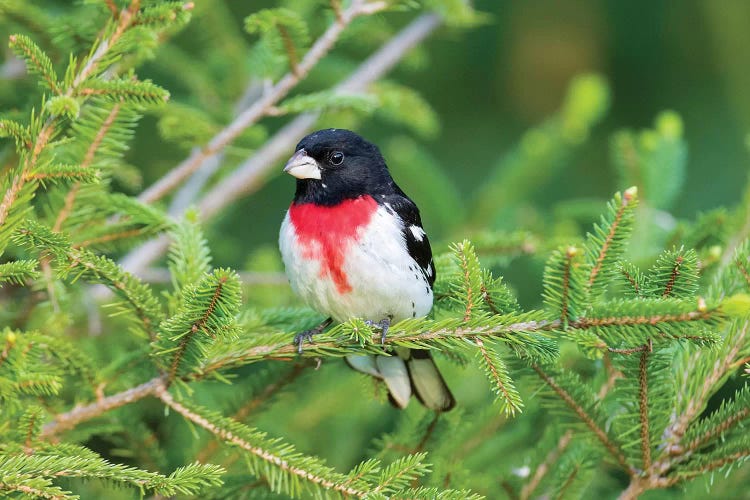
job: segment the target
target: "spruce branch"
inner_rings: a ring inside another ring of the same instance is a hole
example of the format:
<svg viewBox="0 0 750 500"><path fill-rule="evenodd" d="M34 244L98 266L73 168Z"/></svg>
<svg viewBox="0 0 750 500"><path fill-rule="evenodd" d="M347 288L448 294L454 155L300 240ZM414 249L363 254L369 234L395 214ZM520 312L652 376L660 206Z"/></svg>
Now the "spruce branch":
<svg viewBox="0 0 750 500"><path fill-rule="evenodd" d="M701 412L717 384L726 377L734 362L743 349L750 330L750 320L745 320L740 325L736 323L729 328L737 329L737 335L728 349L714 365L700 386L698 391L687 403L684 410L665 431L665 437L666 449L680 448L680 441L685 434L689 426Z"/></svg>
<svg viewBox="0 0 750 500"><path fill-rule="evenodd" d="M184 335L180 341L178 350L174 354L169 370L167 380L171 382L175 377L179 365L192 338L196 333L205 331L207 325L217 306L218 301L222 294L224 286L228 279L226 276L221 276L218 280L212 297L202 317L192 324L189 332Z"/></svg>
<svg viewBox="0 0 750 500"><path fill-rule="evenodd" d="M633 208L637 201L637 191L636 187L631 187L621 195L616 195L614 203L610 205L610 211L608 219L603 219L601 225L596 226L593 233L589 235L587 243L587 254L590 265L590 269L587 283L589 289L593 289L596 284L603 282L600 274L603 269L610 269L617 257L625 240L629 234Z"/></svg>
<svg viewBox="0 0 750 500"><path fill-rule="evenodd" d="M202 165L207 159L220 151L240 135L245 129L254 124L263 117L301 81L333 47L346 28L359 16L373 14L386 7L385 2L368 2L364 0L355 0L328 28L314 44L296 66L296 70L286 74L255 103L237 116L237 118L218 133L202 148L196 151L185 160L166 174L158 181L140 194L139 200L149 203L159 200L170 192Z"/></svg>
<svg viewBox="0 0 750 500"><path fill-rule="evenodd" d="M176 401L168 391L165 384L161 383L155 388L155 395L165 404L188 420L201 427L217 437L234 445L277 467L283 471L320 486L324 488L360 498L365 497L367 492L351 487L342 485L291 464L285 459L249 442L227 429L220 426Z"/></svg>
<svg viewBox="0 0 750 500"><path fill-rule="evenodd" d="M623 469L631 475L635 474L634 470L627 461L619 447L595 421L593 417L574 399L572 395L559 385L551 375L547 374L540 365L534 363L530 366L540 377L565 403L591 431Z"/></svg>
<svg viewBox="0 0 750 500"><path fill-rule="evenodd" d="M308 363L295 363L291 370L281 378L267 385L260 393L250 399L237 410L231 418L239 422L245 421L247 417L255 412L283 389L296 381L305 369L315 365ZM210 441L196 456L196 461L203 463L211 457L218 449L218 441Z"/></svg>
<svg viewBox="0 0 750 500"><path fill-rule="evenodd" d="M570 444L573 436L572 431L568 430L559 439L555 448L550 451L542 462L538 466L527 483L523 486L519 495L519 500L528 500L532 495L544 478L549 472L554 463L558 461L560 457Z"/></svg>
<svg viewBox="0 0 750 500"><path fill-rule="evenodd" d="M28 180L28 173L34 169L43 150L47 147L50 140L59 132L58 125L61 115L57 114L50 114L45 121L33 142L33 147L30 154L25 155L19 172L14 176L10 186L0 202L0 229L5 224L12 206L21 193ZM101 62L108 54L111 48L131 26L134 18L140 7L140 0L132 0L129 6L124 9L118 18L114 30L109 37L98 40L96 50L87 58L85 63L80 70L73 76L71 84L62 92L58 92L62 97L70 99L78 94L81 87L98 69ZM13 36L11 38L11 43L18 39Z"/></svg>
<svg viewBox="0 0 750 500"><path fill-rule="evenodd" d="M427 348L440 346L442 341L483 338L493 338L502 339L533 332L550 332L562 327L560 322L528 319L528 315L510 315L493 320L494 326L483 325L475 327L458 320L453 327L433 328L436 323L421 319L424 328L409 332L404 332L398 324L392 327L385 341L386 345L400 345ZM186 374L180 379L187 382L205 378L217 371L261 360L289 360L297 357L297 347L292 343L288 334L273 336L274 342L259 344L255 343L250 347L242 349L237 346L229 353L222 353L206 359L201 365L198 372ZM78 424L97 417L108 411L139 400L152 394L156 386L166 382L166 376L160 376L140 385L77 408L57 416L43 428L42 437L48 437L73 428ZM339 356L363 353L363 346L346 335L337 336L335 340L326 331L324 339L319 340L304 349L302 357ZM661 316L650 318L617 318L618 324L628 324L627 320L657 325L666 318ZM380 334L373 331L371 343L364 347L378 353L380 342ZM681 318L667 318L671 320L695 321L693 315L687 313ZM696 312L703 318L709 317L717 311ZM581 317L577 322L585 325L586 319ZM511 318L521 319L515 322L507 320ZM342 330L345 324L335 329Z"/></svg>
<svg viewBox="0 0 750 500"><path fill-rule="evenodd" d="M685 452L689 453L694 452L723 434L750 417L750 408L745 407L730 415L710 429L695 438L691 441L685 444L684 448Z"/></svg>
<svg viewBox="0 0 750 500"><path fill-rule="evenodd" d="M644 469L647 470L651 467L651 447L649 425L649 410L648 387L648 374L647 370L648 366L649 356L653 349L650 341L644 348L640 357L638 373L639 395L639 411L642 460Z"/></svg>
<svg viewBox="0 0 750 500"><path fill-rule="evenodd" d="M107 134L114 123L122 107L122 103L115 103L87 149L81 162L80 167L85 169L90 167L98 150ZM58 232L62 229L63 224L72 211L76 199L81 187L80 183L76 183L71 188L66 195L63 206L58 213L53 226L53 231Z"/></svg>

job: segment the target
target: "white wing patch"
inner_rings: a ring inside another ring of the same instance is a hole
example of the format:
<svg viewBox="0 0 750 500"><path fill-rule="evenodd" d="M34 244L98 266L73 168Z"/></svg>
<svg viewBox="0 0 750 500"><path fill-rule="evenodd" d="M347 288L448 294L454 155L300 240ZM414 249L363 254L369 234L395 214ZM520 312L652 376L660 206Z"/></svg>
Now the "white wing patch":
<svg viewBox="0 0 750 500"><path fill-rule="evenodd" d="M416 240L421 242L424 238L425 234L425 231L420 227L415 225L411 225L409 228L411 232Z"/></svg>

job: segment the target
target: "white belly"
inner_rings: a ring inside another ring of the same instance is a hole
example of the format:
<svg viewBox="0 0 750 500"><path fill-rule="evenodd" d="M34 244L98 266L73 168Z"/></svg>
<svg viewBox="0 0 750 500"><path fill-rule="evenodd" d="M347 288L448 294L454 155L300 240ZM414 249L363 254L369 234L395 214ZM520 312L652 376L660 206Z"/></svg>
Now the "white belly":
<svg viewBox="0 0 750 500"><path fill-rule="evenodd" d="M337 280L322 262L322 253L319 248L311 248L301 245L288 213L282 224L280 234L280 247L282 256L292 288L306 303L321 313L329 315L339 322L356 317L378 321L390 316L394 322L407 318L427 316L432 306L433 298L432 291L417 264L407 252L400 221L391 215L381 206L376 209L368 225L360 228L354 237L341 241L343 258L341 265L348 286L341 287L341 277Z"/></svg>

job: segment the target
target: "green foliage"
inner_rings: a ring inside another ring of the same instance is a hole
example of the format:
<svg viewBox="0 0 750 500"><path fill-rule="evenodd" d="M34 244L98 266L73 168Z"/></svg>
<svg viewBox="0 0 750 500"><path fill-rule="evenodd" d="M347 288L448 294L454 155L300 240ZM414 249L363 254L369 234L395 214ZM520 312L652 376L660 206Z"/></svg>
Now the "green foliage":
<svg viewBox="0 0 750 500"><path fill-rule="evenodd" d="M617 169L623 186L637 185L641 198L654 207L664 209L672 206L683 185L685 165L687 160L687 147L683 137L683 126L681 118L675 112L667 111L656 116L654 129L645 130L637 134L627 130L619 131L613 136L611 144L613 163Z"/></svg>
<svg viewBox="0 0 750 500"><path fill-rule="evenodd" d="M38 263L36 260L27 259L21 260L0 264L0 282L5 282L14 283L20 285L26 280L31 280L39 277L39 273L37 269Z"/></svg>
<svg viewBox="0 0 750 500"><path fill-rule="evenodd" d="M510 498L584 498L670 487L696 491L697 478L727 471L712 487L720 493L747 482L747 471L737 468L750 454L745 428L750 414L750 390L739 375L750 357L750 188L740 206L714 209L692 220L663 225L683 185L687 149L680 118L673 112L660 113L652 131L616 133L611 140L612 161L624 189L610 201L572 199L561 189L545 186L572 167L609 107L609 85L597 74L574 78L559 110L523 134L489 172L469 204L461 170L448 170L432 147L450 137L440 136L441 120L424 92L395 80L376 81L352 94L336 90L376 45L388 42L416 8L440 13L452 27L471 27L490 19L465 1L389 2L390 11L374 17L377 1L347 19L353 2L289 1L244 18L245 36L237 4L160 1L79 2L50 11L23 1L0 1L0 26L25 34L10 35L10 48L27 68L19 81L2 81L0 97L18 96L0 121L3 163L0 176L0 496L70 498L120 495L209 498L496 498L500 487ZM299 355L292 337L325 319L298 304L279 272L283 267L259 220L282 214L271 191L256 194L271 211L254 213L253 199L238 205L242 223L212 221L217 209L200 196L240 170L251 177L230 188L247 194L266 186L279 159L302 131L291 120L300 113L317 126L358 127L380 122L398 130L380 143L395 179L417 200L436 255L435 307L429 316L393 324L385 340L362 318L352 318L321 333ZM434 413L413 402L404 412L386 407L382 383L348 372L339 358L351 355L391 355L402 348L430 349L459 403L452 412ZM170 247L165 263L143 271L129 249L153 236L145 250ZM264 245L243 251L239 273L225 266L235 232ZM407 59L403 71L426 69L430 52L418 47ZM173 183L160 196L131 197L147 184ZM174 189L181 190L171 207L160 201ZM600 222L584 237L585 228L602 211ZM195 171L174 180L186 165Z"/></svg>
<svg viewBox="0 0 750 500"><path fill-rule="evenodd" d="M261 36L260 43L274 54L286 56L287 62L293 70L299 62L300 55L308 44L310 39L307 25L297 12L283 8L263 9L245 19L245 28L248 33Z"/></svg>
<svg viewBox="0 0 750 500"><path fill-rule="evenodd" d="M607 284L617 272L616 264L623 256L626 244L632 231L634 216L634 209L637 203L637 192L636 188L630 188L621 195L617 193L612 201L608 204L606 215L602 216L600 223L594 226L593 232L587 235L585 247L585 264L587 275L586 285L590 294L596 296L603 294Z"/></svg>
<svg viewBox="0 0 750 500"><path fill-rule="evenodd" d="M474 197L476 201L471 211L473 224L480 227L487 226L506 228L513 226L513 213L520 204L564 166L573 152L588 136L592 127L601 120L609 106L609 85L598 75L584 75L575 79L569 86L564 104L558 113L537 127L526 131L513 150L500 159ZM530 170L535 171L533 176L527 175Z"/></svg>

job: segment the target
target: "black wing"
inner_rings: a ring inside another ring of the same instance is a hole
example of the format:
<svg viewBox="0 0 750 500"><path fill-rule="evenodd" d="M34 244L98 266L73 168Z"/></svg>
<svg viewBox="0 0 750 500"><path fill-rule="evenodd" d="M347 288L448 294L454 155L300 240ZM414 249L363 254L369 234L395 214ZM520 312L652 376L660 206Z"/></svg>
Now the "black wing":
<svg viewBox="0 0 750 500"><path fill-rule="evenodd" d="M395 193L381 197L377 201L381 202L386 208L390 208L400 217L404 224L403 233L406 243L408 252L419 266L420 270L431 287L435 280L435 270L430 243L428 238L423 228L419 211L415 203L404 194Z"/></svg>

